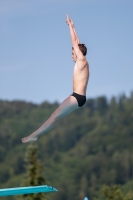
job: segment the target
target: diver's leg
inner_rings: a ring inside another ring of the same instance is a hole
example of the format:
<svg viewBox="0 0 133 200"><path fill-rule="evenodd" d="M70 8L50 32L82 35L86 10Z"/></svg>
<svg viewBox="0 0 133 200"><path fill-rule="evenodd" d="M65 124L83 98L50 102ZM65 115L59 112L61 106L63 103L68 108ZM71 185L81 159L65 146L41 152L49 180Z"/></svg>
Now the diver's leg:
<svg viewBox="0 0 133 200"><path fill-rule="evenodd" d="M37 140L38 136L49 131L50 130L55 127L55 126L59 120L67 115L73 111L78 108L78 103L75 97L71 96L68 97L68 98L63 101L60 105L52 114L46 122L37 130L30 135L22 139L22 142L25 143L33 140Z"/></svg>

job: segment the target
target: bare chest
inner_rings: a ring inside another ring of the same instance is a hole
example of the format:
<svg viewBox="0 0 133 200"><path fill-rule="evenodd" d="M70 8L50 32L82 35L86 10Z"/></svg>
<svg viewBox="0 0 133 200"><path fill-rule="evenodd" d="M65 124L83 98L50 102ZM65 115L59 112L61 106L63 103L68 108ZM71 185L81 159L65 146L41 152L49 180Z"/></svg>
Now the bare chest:
<svg viewBox="0 0 133 200"><path fill-rule="evenodd" d="M74 69L73 73L74 79L81 79L89 76L89 68L87 63L85 66L78 66L77 62L74 67Z"/></svg>

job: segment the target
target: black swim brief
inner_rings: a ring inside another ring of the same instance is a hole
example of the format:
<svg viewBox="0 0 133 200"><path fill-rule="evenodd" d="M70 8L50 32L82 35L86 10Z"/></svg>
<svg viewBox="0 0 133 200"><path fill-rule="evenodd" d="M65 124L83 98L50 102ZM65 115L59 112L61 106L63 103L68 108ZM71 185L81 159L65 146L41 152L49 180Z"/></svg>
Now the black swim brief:
<svg viewBox="0 0 133 200"><path fill-rule="evenodd" d="M79 108L80 107L81 107L85 104L86 100L86 96L75 93L71 94L71 96L74 96L77 100Z"/></svg>

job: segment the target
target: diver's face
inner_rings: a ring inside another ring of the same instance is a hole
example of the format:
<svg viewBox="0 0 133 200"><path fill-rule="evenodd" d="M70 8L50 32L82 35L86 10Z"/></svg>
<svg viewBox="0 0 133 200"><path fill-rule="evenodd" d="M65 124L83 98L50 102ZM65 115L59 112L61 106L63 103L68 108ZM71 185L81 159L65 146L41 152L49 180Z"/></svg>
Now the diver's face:
<svg viewBox="0 0 133 200"><path fill-rule="evenodd" d="M76 53L75 55L75 51L76 50L72 49L72 58L75 63L77 59Z"/></svg>

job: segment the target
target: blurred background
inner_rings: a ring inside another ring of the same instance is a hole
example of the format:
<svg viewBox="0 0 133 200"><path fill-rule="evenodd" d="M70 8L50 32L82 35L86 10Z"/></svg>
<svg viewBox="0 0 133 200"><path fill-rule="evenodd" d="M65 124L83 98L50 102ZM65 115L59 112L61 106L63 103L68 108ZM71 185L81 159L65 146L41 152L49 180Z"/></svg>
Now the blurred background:
<svg viewBox="0 0 133 200"><path fill-rule="evenodd" d="M14 187L45 184L50 185L58 189L58 193L35 196L37 195L12 197L2 197L2 200L40 200L44 199L67 200L79 200L83 199L96 200L133 200L133 105L133 4L133 0L114 0L110 1L102 0L66 0L51 0L47 1L43 0L18 0L0 0L0 188ZM72 79L74 63L71 58L71 44L69 30L66 24L66 12L73 20L81 43L85 43L88 49L87 59L90 65L90 78L87 91L87 101L84 107L79 109L62 119L56 127L48 133L41 136L37 141L30 144L22 144L21 139L34 131L45 121L64 99L72 93Z"/></svg>

